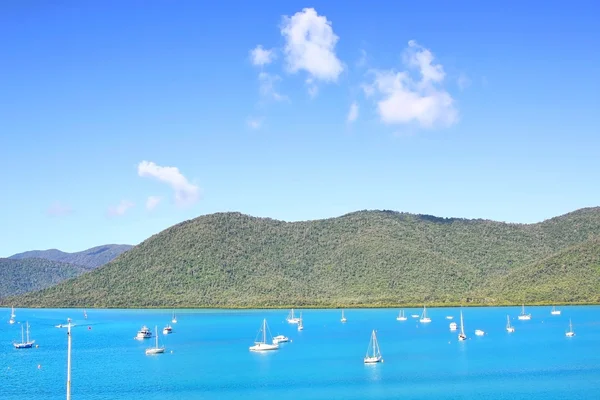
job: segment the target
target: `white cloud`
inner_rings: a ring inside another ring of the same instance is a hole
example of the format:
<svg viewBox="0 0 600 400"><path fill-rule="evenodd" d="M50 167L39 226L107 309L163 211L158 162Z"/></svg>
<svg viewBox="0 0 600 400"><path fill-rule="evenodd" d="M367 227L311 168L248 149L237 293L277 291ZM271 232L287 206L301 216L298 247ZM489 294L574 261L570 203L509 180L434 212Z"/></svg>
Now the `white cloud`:
<svg viewBox="0 0 600 400"><path fill-rule="evenodd" d="M359 111L359 107L357 103L355 102L353 102L350 107L349 112L347 116L347 122L352 123L358 118Z"/></svg>
<svg viewBox="0 0 600 400"><path fill-rule="evenodd" d="M471 81L466 74L462 73L461 73L457 79L457 84L460 90L464 90L465 89L471 85Z"/></svg>
<svg viewBox="0 0 600 400"><path fill-rule="evenodd" d="M324 16L319 16L314 8L304 8L301 12L297 12L292 17L284 16L281 27L281 33L285 40L284 52L289 72L294 73L303 70L307 72L312 83L317 80L328 82L335 82L344 69L343 65L335 53L335 46L339 38L333 31L330 21ZM316 94L314 87L310 85L309 90Z"/></svg>
<svg viewBox="0 0 600 400"><path fill-rule="evenodd" d="M282 79L277 75L269 74L265 72L261 72L258 77L260 85L259 88L260 93L263 97L275 100L276 101L283 101L288 99L287 96L282 95L278 93L275 87L276 83Z"/></svg>
<svg viewBox="0 0 600 400"><path fill-rule="evenodd" d="M131 202L127 200L122 200L117 206L113 206L109 207L108 212L109 215L114 216L121 216L125 214L130 208L134 207L134 203Z"/></svg>
<svg viewBox="0 0 600 400"><path fill-rule="evenodd" d="M268 50L263 48L262 45L258 45L258 46L250 51L250 55L253 65L258 66L263 66L268 64L272 62L276 57L275 51L272 49Z"/></svg>
<svg viewBox="0 0 600 400"><path fill-rule="evenodd" d="M438 126L450 126L458 121L458 114L452 96L440 86L446 76L442 65L434 63L433 53L411 40L403 58L404 62L409 69L417 69L420 75L420 79L413 79L408 71L382 70L376 70L372 71L375 77L371 84L363 86L366 96L377 94L377 110L382 122L389 124L404 124L415 123L424 128L430 128Z"/></svg>
<svg viewBox="0 0 600 400"><path fill-rule="evenodd" d="M257 130L261 128L263 123L264 119L263 117L249 117L247 121L247 125L252 129Z"/></svg>
<svg viewBox="0 0 600 400"><path fill-rule="evenodd" d="M138 166L138 175L142 177L151 177L168 184L175 191L175 201L178 206L190 205L196 203L200 197L200 188L197 186L189 182L185 176L183 176L177 167L164 167L148 161L141 161Z"/></svg>
<svg viewBox="0 0 600 400"><path fill-rule="evenodd" d="M47 214L51 215L52 216L65 216L70 214L73 212L72 208L68 205L64 204L60 202L54 202L47 210Z"/></svg>
<svg viewBox="0 0 600 400"><path fill-rule="evenodd" d="M146 205L146 209L149 211L151 211L155 209L159 204L162 200L162 198L158 196L150 196L147 198Z"/></svg>

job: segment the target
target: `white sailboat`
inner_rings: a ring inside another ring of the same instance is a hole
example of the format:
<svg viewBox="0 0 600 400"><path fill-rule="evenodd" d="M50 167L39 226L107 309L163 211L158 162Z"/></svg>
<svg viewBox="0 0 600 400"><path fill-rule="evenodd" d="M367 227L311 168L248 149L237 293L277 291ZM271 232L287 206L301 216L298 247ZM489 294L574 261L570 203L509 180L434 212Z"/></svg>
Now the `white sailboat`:
<svg viewBox="0 0 600 400"><path fill-rule="evenodd" d="M145 351L145 354L148 355L161 354L165 352L165 350L164 346L159 348L158 343L158 333L157 326L155 326L155 334L156 342L155 347L151 348L147 348Z"/></svg>
<svg viewBox="0 0 600 400"><path fill-rule="evenodd" d="M9 320L9 324L14 324L16 322L15 319L16 317L14 307L11 307L11 315Z"/></svg>
<svg viewBox="0 0 600 400"><path fill-rule="evenodd" d="M286 319L288 323L296 324L299 322L300 318L294 316L294 309L292 308Z"/></svg>
<svg viewBox="0 0 600 400"><path fill-rule="evenodd" d="M449 330L453 332L457 330L457 326L456 322L451 322L449 325Z"/></svg>
<svg viewBox="0 0 600 400"><path fill-rule="evenodd" d="M13 343L14 347L17 349L32 348L35 341L30 340L29 333L29 326L27 322L26 325L26 333L27 331L26 338L27 339L25 342L25 338L23 332L23 325L22 328L22 338L21 343Z"/></svg>
<svg viewBox="0 0 600 400"><path fill-rule="evenodd" d="M423 312L419 321L422 323L430 323L431 321L431 320L428 316L427 318L426 306L424 306Z"/></svg>
<svg viewBox="0 0 600 400"><path fill-rule="evenodd" d="M398 321L406 321L407 319L407 318L404 313L404 310L401 310L399 313L398 317L395 319Z"/></svg>
<svg viewBox="0 0 600 400"><path fill-rule="evenodd" d="M511 316L507 315L507 323L506 328L507 332L511 333L515 331L515 329L510 323L510 317Z"/></svg>
<svg viewBox="0 0 600 400"><path fill-rule="evenodd" d="M347 320L344 314L344 310L342 308L342 313L341 320L339 320L343 323L347 322Z"/></svg>
<svg viewBox="0 0 600 400"><path fill-rule="evenodd" d="M466 340L467 337L464 331L464 327L462 309L460 312L460 332L458 335L458 339L459 341L463 341Z"/></svg>
<svg viewBox="0 0 600 400"><path fill-rule="evenodd" d="M259 332L259 336L262 333L260 340L255 341L254 345L249 347L249 351L263 351L276 350L280 347L277 343L273 342L273 340L271 337L271 343L267 343L267 335L268 327L265 319L264 318L262 326ZM271 336L270 331L268 336Z"/></svg>
<svg viewBox="0 0 600 400"><path fill-rule="evenodd" d="M571 319L570 320L569 327L569 331L568 331L564 334L568 337L572 337L575 336L575 332L574 332Z"/></svg>
<svg viewBox="0 0 600 400"><path fill-rule="evenodd" d="M178 323L177 322L177 320L174 310L172 316L172 321L170 321L174 324Z"/></svg>
<svg viewBox="0 0 600 400"><path fill-rule="evenodd" d="M561 311L560 310L556 310L556 308L554 305L551 312L551 315L560 315L561 313Z"/></svg>
<svg viewBox="0 0 600 400"><path fill-rule="evenodd" d="M371 364L381 362L383 361L377 339L375 330L373 330L372 333L367 351L367 352L364 358L364 364Z"/></svg>
<svg viewBox="0 0 600 400"><path fill-rule="evenodd" d="M518 317L519 320L530 320L531 318L531 314L526 314L525 312L524 303L522 307L522 311L521 313Z"/></svg>
<svg viewBox="0 0 600 400"><path fill-rule="evenodd" d="M302 313L300 313L300 317L296 319L298 320L297 322L298 328L297 326L298 331L302 331L303 329L303 322Z"/></svg>

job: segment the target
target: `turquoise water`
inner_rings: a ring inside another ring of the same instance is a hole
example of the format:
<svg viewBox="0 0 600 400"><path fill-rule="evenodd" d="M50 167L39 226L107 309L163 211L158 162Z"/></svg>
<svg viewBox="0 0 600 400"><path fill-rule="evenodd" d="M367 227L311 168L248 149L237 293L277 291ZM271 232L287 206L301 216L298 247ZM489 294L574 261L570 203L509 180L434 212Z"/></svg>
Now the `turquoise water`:
<svg viewBox="0 0 600 400"><path fill-rule="evenodd" d="M298 332L296 326L286 323L287 310L177 310L178 323L173 325L174 333L168 336L159 333L160 344L167 347L166 355L146 356L143 351L154 343L154 339L139 341L132 339L142 325L161 330L171 319L170 311L146 310L88 310L88 319L84 320L82 310L50 309L17 309L17 324L8 325L10 309L0 310L0 400L31 398L65 399L67 331L53 327L70 317L77 325L72 332L72 400L121 399L167 400L200 399L467 399L600 399L600 306L561 307L562 316L550 316L550 307L528 307L532 321L518 321L519 308L464 308L465 328L469 340L458 343L456 334L449 331L446 315L453 315L458 324L459 309L427 309L432 322L425 326L409 315L422 313L420 309L406 309L407 322L396 321L398 309L346 309L347 324L340 323L340 310L303 310L304 331ZM277 351L262 354L249 352L264 317L273 335L284 334L292 339L292 343L283 343ZM363 361L372 328L377 330L384 364L364 365ZM20 339L21 322L29 321L38 349L15 350L11 343ZM565 338L570 317L573 321L576 337ZM511 335L505 331L507 313L516 329ZM474 336L474 329L485 330L485 337Z"/></svg>

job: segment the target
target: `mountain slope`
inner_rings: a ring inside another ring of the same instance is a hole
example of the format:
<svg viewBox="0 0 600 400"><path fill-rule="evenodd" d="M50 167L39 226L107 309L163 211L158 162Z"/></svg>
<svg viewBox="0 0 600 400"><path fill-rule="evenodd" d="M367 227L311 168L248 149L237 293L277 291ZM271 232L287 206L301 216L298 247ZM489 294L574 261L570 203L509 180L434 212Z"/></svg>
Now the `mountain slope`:
<svg viewBox="0 0 600 400"><path fill-rule="evenodd" d="M109 244L91 248L80 252L68 253L56 249L44 250L37 250L16 254L8 258L13 259L17 259L38 258L78 265L90 269L94 269L111 261L119 255L133 247L130 245L123 245Z"/></svg>
<svg viewBox="0 0 600 400"><path fill-rule="evenodd" d="M0 258L0 298L16 295L23 293L42 289L56 284L63 281L80 275L87 270L82 267L73 265L49 260L32 258L23 260L17 260Z"/></svg>
<svg viewBox="0 0 600 400"><path fill-rule="evenodd" d="M529 265L522 266L510 271L507 275L489 282L488 295L501 300L517 299L524 294L523 301L530 302L549 302L549 300L562 303L577 302L590 302L600 303L600 236L580 244L576 245L560 251L549 257Z"/></svg>
<svg viewBox="0 0 600 400"><path fill-rule="evenodd" d="M497 297L485 299L495 293L482 291L491 283L529 267L568 248L592 240L600 230L600 208L584 209L536 224L510 224L491 221L443 218L386 211L361 211L331 219L291 223L233 213L212 214L181 223L153 236L107 265L77 279L16 299L20 306L170 307L174 306L215 307L378 305L405 303L453 303L498 301ZM506 291L506 301L520 302L530 293L530 286L516 287ZM569 290L579 298L594 301L577 281L569 282ZM552 292L535 298L551 300Z"/></svg>

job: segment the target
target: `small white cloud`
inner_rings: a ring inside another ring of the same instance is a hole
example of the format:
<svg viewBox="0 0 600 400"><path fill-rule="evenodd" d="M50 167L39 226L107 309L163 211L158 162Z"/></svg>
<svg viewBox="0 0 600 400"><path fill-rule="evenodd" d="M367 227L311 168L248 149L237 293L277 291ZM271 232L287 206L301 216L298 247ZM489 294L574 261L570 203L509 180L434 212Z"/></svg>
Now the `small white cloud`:
<svg viewBox="0 0 600 400"><path fill-rule="evenodd" d="M309 75L309 79L314 81L335 82L344 69L343 65L335 53L335 47L339 37L334 33L330 22L325 16L321 16L312 8L306 8L290 17L284 15L281 27L281 33L285 40L284 53L288 69L292 74L304 69ZM312 86L309 86L309 91L315 92Z"/></svg>
<svg viewBox="0 0 600 400"><path fill-rule="evenodd" d="M249 117L247 121L247 125L252 129L257 130L261 128L263 123L264 119L263 117Z"/></svg>
<svg viewBox="0 0 600 400"><path fill-rule="evenodd" d="M347 122L352 123L358 118L359 111L359 107L357 103L355 102L353 102L350 107L347 117Z"/></svg>
<svg viewBox="0 0 600 400"><path fill-rule="evenodd" d="M159 204L162 200L162 198L158 196L150 196L147 198L146 205L146 209L149 211L151 211L155 209Z"/></svg>
<svg viewBox="0 0 600 400"><path fill-rule="evenodd" d="M287 96L282 95L278 93L275 87L276 83L282 79L277 75L273 75L265 72L261 72L258 77L259 79L259 89L260 93L263 97L277 101L283 101L288 99Z"/></svg>
<svg viewBox="0 0 600 400"><path fill-rule="evenodd" d="M121 216L125 214L130 208L134 207L134 203L131 202L127 200L122 200L117 206L113 206L109 207L108 212L109 216Z"/></svg>
<svg viewBox="0 0 600 400"><path fill-rule="evenodd" d="M185 176L183 176L177 167L164 167L148 161L141 161L138 166L138 175L142 177L151 177L168 184L174 190L175 202L178 206L184 206L196 203L200 197L200 188L197 186L189 182Z"/></svg>
<svg viewBox="0 0 600 400"><path fill-rule="evenodd" d="M461 73L457 79L457 84L460 90L464 90L465 89L471 85L471 81L466 74L462 73Z"/></svg>
<svg viewBox="0 0 600 400"><path fill-rule="evenodd" d="M438 126L450 126L458 121L458 114L452 97L441 85L445 77L445 73L441 64L435 64L433 54L411 39L403 58L406 65L409 69L417 69L420 75L420 79L413 79L408 71L382 70L371 71L375 77L372 83L363 86L366 95L377 94L377 108L381 121L388 124L402 124L415 123L424 128L432 128Z"/></svg>
<svg viewBox="0 0 600 400"><path fill-rule="evenodd" d="M60 202L54 202L47 210L47 214L51 215L52 216L65 216L69 215L73 212L72 208L68 205L64 204Z"/></svg>
<svg viewBox="0 0 600 400"><path fill-rule="evenodd" d="M276 57L275 51L273 49L267 50L269 49L264 49L262 45L258 45L258 46L250 51L250 55L252 63L256 66L263 66L268 64L272 62Z"/></svg>

